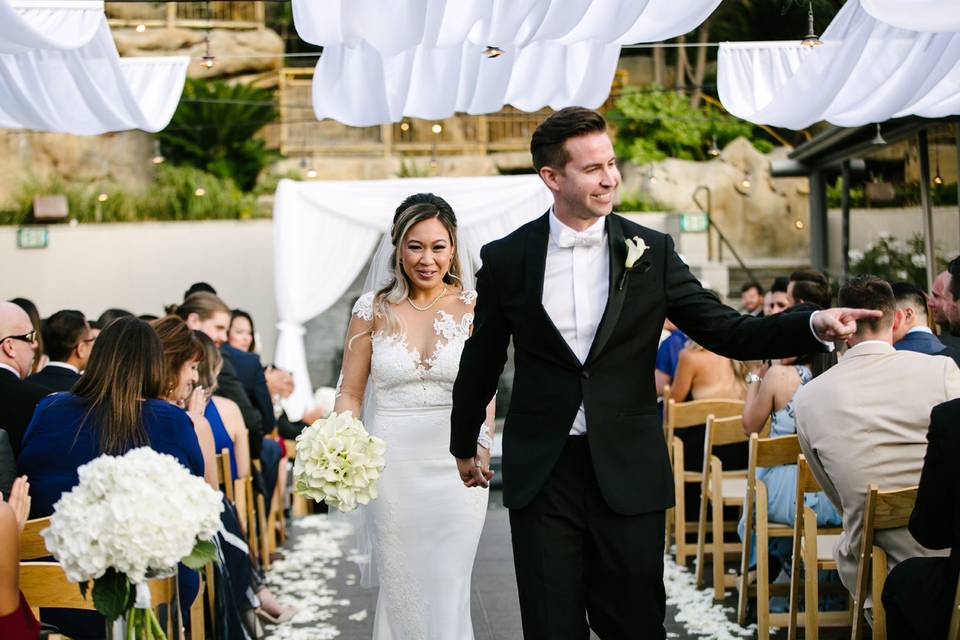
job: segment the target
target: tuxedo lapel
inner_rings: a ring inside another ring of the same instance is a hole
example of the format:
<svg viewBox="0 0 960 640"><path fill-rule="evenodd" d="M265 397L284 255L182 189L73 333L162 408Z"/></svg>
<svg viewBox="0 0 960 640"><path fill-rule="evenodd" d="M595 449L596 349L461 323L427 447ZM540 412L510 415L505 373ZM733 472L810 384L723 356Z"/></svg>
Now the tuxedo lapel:
<svg viewBox="0 0 960 640"><path fill-rule="evenodd" d="M588 363L600 353L613 333L620 315L626 293L624 289L619 286L625 270L627 251L623 231L619 219L613 214L609 214L606 220L606 226L610 265L607 303L596 334L585 363Z"/></svg>
<svg viewBox="0 0 960 640"><path fill-rule="evenodd" d="M579 365L579 360L562 336L542 304L548 241L550 232L548 212L536 220L530 228L525 241L525 257L524 272L526 297L529 303L534 319L544 325L545 335L553 335L570 360Z"/></svg>

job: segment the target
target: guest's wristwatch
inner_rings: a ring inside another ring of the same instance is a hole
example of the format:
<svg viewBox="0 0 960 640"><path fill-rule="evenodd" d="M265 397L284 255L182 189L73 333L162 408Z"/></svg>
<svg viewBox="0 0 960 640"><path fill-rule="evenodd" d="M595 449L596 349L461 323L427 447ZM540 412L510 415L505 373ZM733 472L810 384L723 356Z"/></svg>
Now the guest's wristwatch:
<svg viewBox="0 0 960 640"><path fill-rule="evenodd" d="M752 372L748 372L745 377L745 381L748 385L759 382L763 379L760 376Z"/></svg>

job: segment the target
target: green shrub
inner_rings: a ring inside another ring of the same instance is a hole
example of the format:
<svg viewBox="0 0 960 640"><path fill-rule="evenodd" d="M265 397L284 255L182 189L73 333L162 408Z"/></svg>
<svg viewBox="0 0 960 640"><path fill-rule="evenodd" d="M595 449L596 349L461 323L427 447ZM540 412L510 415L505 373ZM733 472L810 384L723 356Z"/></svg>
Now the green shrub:
<svg viewBox="0 0 960 640"><path fill-rule="evenodd" d="M616 128L615 148L618 156L637 164L644 164L661 160L667 157L691 160L710 160L708 152L714 136L721 148L737 137L746 137L763 154L774 148L761 129L709 105L693 108L688 97L681 93L665 90L658 85L652 84L642 89L631 87L614 102L614 107L605 114Z"/></svg>
<svg viewBox="0 0 960 640"><path fill-rule="evenodd" d="M926 261L924 240L922 234L915 234L908 242L900 241L886 233L881 233L878 240L867 245L866 251L853 250L849 251L850 271L852 275L870 274L880 277L890 282L903 281L912 283L924 289L927 287ZM938 271L944 269L948 261L938 255L936 259Z"/></svg>
<svg viewBox="0 0 960 640"><path fill-rule="evenodd" d="M254 137L264 126L277 120L279 114L273 104L273 92L243 84L229 85L225 82L188 79L176 111L167 128L156 134L163 154L171 164L193 166L223 178L229 178L245 192L253 189L261 171L278 156L278 152L266 148L265 141Z"/></svg>

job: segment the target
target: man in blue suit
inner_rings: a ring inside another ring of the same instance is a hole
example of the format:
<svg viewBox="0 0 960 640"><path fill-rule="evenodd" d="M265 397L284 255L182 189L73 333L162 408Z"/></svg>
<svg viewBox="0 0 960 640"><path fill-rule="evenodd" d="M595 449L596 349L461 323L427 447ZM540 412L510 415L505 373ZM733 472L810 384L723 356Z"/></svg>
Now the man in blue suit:
<svg viewBox="0 0 960 640"><path fill-rule="evenodd" d="M933 355L943 355L953 358L960 367L960 351L952 347L948 347L933 333L928 324L926 295L921 289L910 283L900 282L892 284L897 306L897 315L901 321L894 329L894 349L913 351Z"/></svg>

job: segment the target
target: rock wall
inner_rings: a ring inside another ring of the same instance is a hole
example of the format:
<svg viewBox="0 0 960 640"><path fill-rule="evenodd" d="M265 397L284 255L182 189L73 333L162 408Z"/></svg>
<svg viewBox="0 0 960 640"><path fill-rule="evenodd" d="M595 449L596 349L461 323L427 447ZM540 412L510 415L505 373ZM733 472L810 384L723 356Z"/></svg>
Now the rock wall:
<svg viewBox="0 0 960 640"><path fill-rule="evenodd" d="M746 139L738 138L729 144L716 159L705 162L671 159L645 166L625 165L622 170L623 178L622 197L632 199L646 198L660 204L667 211L693 212L700 210L692 197L699 185L710 189L712 219L742 257L801 257L808 254L809 240L808 184L806 178L771 178L769 168L771 160L787 157L788 149L779 148L766 155L760 153ZM701 192L699 200L705 202L705 194Z"/></svg>

